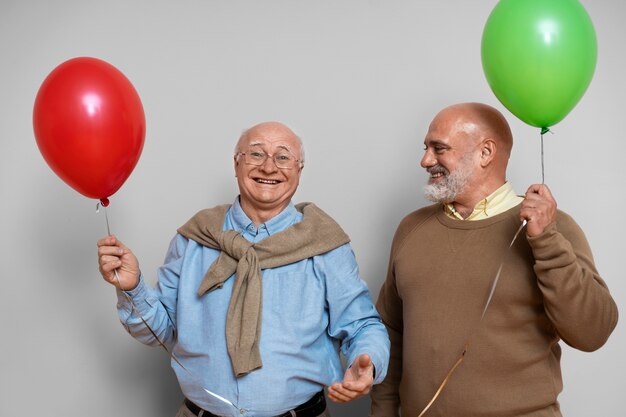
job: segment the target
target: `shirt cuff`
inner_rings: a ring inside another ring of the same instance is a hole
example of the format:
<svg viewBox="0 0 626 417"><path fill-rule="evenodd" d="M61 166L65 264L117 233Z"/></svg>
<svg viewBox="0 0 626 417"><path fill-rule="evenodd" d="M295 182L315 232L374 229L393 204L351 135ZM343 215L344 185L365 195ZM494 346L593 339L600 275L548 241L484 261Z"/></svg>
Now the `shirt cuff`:
<svg viewBox="0 0 626 417"><path fill-rule="evenodd" d="M133 305L142 314L152 307L148 299L150 296L150 290L145 282L142 275L140 274L138 283L135 288L125 291L117 289L118 302L117 306L120 317L124 322L129 319L133 312Z"/></svg>
<svg viewBox="0 0 626 417"><path fill-rule="evenodd" d="M385 364L380 356L370 351L361 351L352 358L351 359L348 366L351 367L352 365L358 358L362 354L367 354L370 358L372 362L373 368L373 385L381 383L384 379L386 375L386 372L381 374L380 370L386 370Z"/></svg>

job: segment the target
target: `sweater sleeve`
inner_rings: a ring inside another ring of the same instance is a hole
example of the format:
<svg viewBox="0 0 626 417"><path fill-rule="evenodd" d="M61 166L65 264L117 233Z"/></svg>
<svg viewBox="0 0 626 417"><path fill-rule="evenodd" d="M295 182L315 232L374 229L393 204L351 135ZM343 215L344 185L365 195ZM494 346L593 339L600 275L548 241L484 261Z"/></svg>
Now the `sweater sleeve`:
<svg viewBox="0 0 626 417"><path fill-rule="evenodd" d="M399 386L402 374L402 353L403 335L402 302L397 293L392 265L390 265L389 271L386 280L381 289L376 306L387 329L391 344L390 351L390 359L386 377L383 382L373 387L371 394L371 410L370 417L398 417L400 405L399 390Z"/></svg>
<svg viewBox="0 0 626 417"><path fill-rule="evenodd" d="M592 351L602 347L617 324L618 312L616 304L612 298L606 285L596 269L590 247L581 229L569 215L559 211L556 222L549 225L540 236L527 237L535 259L534 269L538 280L538 285L543 294L545 311L560 336L568 345L583 351Z"/></svg>
<svg viewBox="0 0 626 417"><path fill-rule="evenodd" d="M403 363L402 359L403 345L403 309L402 300L398 292L394 268L395 258L406 236L414 225L414 212L403 220L396 231L392 244L387 275L379 294L376 307L387 330L391 344L390 349L390 358L386 377L383 382L373 387L371 394L371 406L370 417L399 417L400 402L399 387L402 374Z"/></svg>

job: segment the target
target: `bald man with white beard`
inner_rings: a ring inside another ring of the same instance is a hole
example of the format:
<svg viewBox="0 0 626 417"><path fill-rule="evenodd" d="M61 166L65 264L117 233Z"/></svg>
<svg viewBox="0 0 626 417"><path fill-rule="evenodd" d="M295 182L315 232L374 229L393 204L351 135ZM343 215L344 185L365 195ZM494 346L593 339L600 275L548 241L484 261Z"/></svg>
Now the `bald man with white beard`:
<svg viewBox="0 0 626 417"><path fill-rule="evenodd" d="M570 216L557 209L555 200L546 184L531 185L523 197L517 196L505 175L513 141L510 128L502 114L492 107L478 103L463 103L444 108L433 120L424 141L424 154L420 164L430 175L424 193L434 204L420 209L406 216L399 225L392 244L388 272L376 305L391 338L391 358L386 380L372 390L372 417L415 416L427 409L426 416L464 417L557 417L561 416L557 398L562 388L560 365L560 341L583 351L594 351L606 342L617 323L617 307L595 266L590 248L581 229ZM509 248L518 231L522 232Z"/></svg>

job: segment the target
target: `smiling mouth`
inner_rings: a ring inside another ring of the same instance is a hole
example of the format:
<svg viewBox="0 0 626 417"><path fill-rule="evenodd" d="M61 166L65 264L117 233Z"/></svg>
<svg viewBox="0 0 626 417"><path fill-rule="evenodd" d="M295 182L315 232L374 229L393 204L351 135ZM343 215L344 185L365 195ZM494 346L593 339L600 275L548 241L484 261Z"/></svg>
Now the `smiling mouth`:
<svg viewBox="0 0 626 417"><path fill-rule="evenodd" d="M275 185L280 183L280 181L276 180L272 180L260 178L256 178L255 181L256 182L262 184Z"/></svg>
<svg viewBox="0 0 626 417"><path fill-rule="evenodd" d="M445 178L446 174L442 172L437 172L431 174L428 182L431 184L436 183L442 181L444 181L444 176Z"/></svg>
<svg viewBox="0 0 626 417"><path fill-rule="evenodd" d="M435 182L442 179L448 175L450 173L443 166L439 165L435 165L426 169L426 170L430 176L429 181L430 183Z"/></svg>

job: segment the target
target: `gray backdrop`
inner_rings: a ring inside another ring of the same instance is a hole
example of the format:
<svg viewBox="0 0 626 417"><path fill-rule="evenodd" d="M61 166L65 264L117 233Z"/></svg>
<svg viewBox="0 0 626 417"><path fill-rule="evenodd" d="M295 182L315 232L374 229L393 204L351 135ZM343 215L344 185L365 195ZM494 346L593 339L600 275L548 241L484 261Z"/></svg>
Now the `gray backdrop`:
<svg viewBox="0 0 626 417"><path fill-rule="evenodd" d="M104 216L95 212L96 202L79 195L54 175L38 152L32 130L32 105L41 82L56 65L75 56L95 56L116 65L133 83L141 96L148 122L144 153L129 180L113 198L109 212L112 230L134 249L151 283L175 229L200 208L233 201L236 191L231 155L235 141L242 129L265 119L285 122L304 138L308 159L296 201L314 201L335 217L351 236L363 275L375 299L384 277L391 238L402 216L426 203L420 193L426 177L420 166L423 136L432 117L442 107L458 101L483 101L502 109L512 125L516 141L508 176L519 194L540 178L539 131L520 122L498 103L484 79L480 59L480 39L484 23L497 0L395 1L370 0L348 1L32 1L2 0L0 4L0 233L1 303L0 416L32 415L45 410L52 416L173 416L182 398L164 350L145 347L127 335L117 321L114 290L102 281L97 271L95 241L106 233ZM624 54L626 3L612 0L586 0L585 5L594 22L599 42L599 59L594 79L580 103L546 140L546 178L561 208L573 215L586 232L600 270L620 306L626 301L622 236L626 231L622 220L625 200L624 145ZM563 367L565 387L560 399L566 417L623 416L626 408L623 384L626 329L622 320L605 347L591 355L564 348ZM334 408L335 416L366 416L369 399Z"/></svg>

